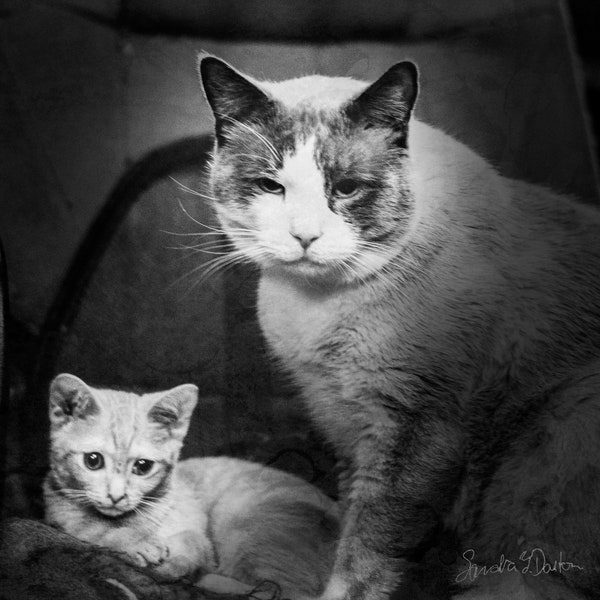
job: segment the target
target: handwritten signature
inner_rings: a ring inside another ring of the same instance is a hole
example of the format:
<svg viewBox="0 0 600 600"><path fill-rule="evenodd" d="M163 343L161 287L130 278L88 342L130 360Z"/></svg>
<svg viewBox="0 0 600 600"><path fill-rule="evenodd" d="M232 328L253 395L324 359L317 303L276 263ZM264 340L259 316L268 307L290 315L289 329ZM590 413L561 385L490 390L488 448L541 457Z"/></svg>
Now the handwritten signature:
<svg viewBox="0 0 600 600"><path fill-rule="evenodd" d="M541 548L535 548L531 551L527 550L521 553L517 561L513 561L501 555L498 562L491 565L480 565L475 562L475 552L472 548L467 550L461 555L468 566L456 576L456 582L473 581L482 576L507 572L518 572L535 576L553 573L563 573L572 570L578 570L583 571L583 567L569 561L563 560L563 555L560 551L558 560L549 560Z"/></svg>

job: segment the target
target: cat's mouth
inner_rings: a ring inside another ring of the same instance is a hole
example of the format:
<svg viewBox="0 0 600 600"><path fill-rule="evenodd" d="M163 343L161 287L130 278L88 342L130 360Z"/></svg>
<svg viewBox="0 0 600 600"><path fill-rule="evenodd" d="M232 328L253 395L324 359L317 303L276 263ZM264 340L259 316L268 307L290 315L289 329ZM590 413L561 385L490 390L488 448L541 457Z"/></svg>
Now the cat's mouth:
<svg viewBox="0 0 600 600"><path fill-rule="evenodd" d="M105 516L111 517L112 518L116 518L121 517L131 512L131 509L127 507L123 507L107 506L96 505L96 510Z"/></svg>
<svg viewBox="0 0 600 600"><path fill-rule="evenodd" d="M315 273L322 273L331 270L332 265L325 262L316 260L305 254L297 259L289 261L282 260L281 263L291 269L298 270L308 273L312 272Z"/></svg>

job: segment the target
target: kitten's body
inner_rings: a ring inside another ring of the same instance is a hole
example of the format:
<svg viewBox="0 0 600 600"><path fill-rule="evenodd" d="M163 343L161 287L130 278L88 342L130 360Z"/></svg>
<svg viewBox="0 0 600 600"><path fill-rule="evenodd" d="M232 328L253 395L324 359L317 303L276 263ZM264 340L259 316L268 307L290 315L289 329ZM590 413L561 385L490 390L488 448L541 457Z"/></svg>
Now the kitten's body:
<svg viewBox="0 0 600 600"><path fill-rule="evenodd" d="M569 586L590 598L600 594L600 523L587 512L600 488L594 463L600 455L600 384L594 359L600 355L600 213L546 189L502 177L480 156L445 134L410 117L417 89L413 66L399 63L372 85L345 79L308 77L275 84L245 80L216 59L205 58L201 67L207 97L216 115L217 142L211 180L217 214L241 256L255 260L261 267L258 300L258 320L274 354L299 384L311 414L335 447L346 473L340 484L346 512L333 575L323 597L329 600L385 597L404 576L410 564L434 543L441 525L458 535L458 553L473 548L481 565L539 547L557 560L559 552L584 568L540 578L520 574L475 581L497 598L507 597L511 585L525 598L570 597ZM556 510L543 512L533 498L553 497Z"/></svg>
<svg viewBox="0 0 600 600"><path fill-rule="evenodd" d="M124 392L91 388L72 376L60 375L52 389L51 470L44 484L47 521L80 539L120 551L135 564L152 567L164 576L200 578L200 585L213 589L225 588L240 594L264 580L276 581L286 595L317 593L322 589L330 572L337 528L335 504L313 487L294 476L256 463L225 457L197 458L176 462L197 393L195 386L181 386L169 392L141 396ZM135 476L126 466L141 458L163 465L146 477ZM97 470L86 469L82 462L84 453L102 454L105 465ZM124 495L119 502L110 501L110 496ZM230 578L240 583L217 578L215 574ZM179 409L179 427L174 416Z"/></svg>

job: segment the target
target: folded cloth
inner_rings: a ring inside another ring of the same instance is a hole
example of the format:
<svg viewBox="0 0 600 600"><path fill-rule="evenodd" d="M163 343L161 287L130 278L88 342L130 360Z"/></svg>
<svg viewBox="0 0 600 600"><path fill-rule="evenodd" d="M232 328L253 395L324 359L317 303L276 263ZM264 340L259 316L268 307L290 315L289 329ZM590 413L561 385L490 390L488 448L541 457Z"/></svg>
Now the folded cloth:
<svg viewBox="0 0 600 600"><path fill-rule="evenodd" d="M182 582L168 582L145 570L128 565L114 552L81 541L39 521L26 519L9 519L0 525L0 595L3 600L119 600L210 600L211 595L190 584ZM232 600L240 597L226 596Z"/></svg>

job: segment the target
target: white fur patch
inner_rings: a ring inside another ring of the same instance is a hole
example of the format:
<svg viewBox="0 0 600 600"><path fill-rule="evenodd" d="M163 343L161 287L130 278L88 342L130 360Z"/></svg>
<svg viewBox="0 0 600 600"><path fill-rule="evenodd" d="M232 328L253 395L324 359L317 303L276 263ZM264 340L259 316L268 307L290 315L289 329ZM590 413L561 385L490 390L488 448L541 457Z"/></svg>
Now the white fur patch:
<svg viewBox="0 0 600 600"><path fill-rule="evenodd" d="M320 237L324 232L329 211L325 194L325 183L323 175L315 161L315 138L311 137L292 154L285 157L280 176L281 181L285 187L285 203L290 235L306 239L315 239Z"/></svg>
<svg viewBox="0 0 600 600"><path fill-rule="evenodd" d="M369 85L365 82L346 77L329 77L318 75L311 75L279 82L258 81L253 80L257 85L271 94L285 105L291 107L306 104L318 109L335 110L350 99L356 96Z"/></svg>
<svg viewBox="0 0 600 600"><path fill-rule="evenodd" d="M315 140L312 136L293 153L285 157L278 179L285 189L284 195L263 193L256 200L254 209L258 231L259 243L276 258L286 263L299 262L303 257L309 260L300 268L310 268L310 262L315 266L334 265L349 258L356 249L357 239L352 229L344 220L329 209L325 192L325 182L323 174L315 162ZM303 243L307 246L305 251Z"/></svg>
<svg viewBox="0 0 600 600"><path fill-rule="evenodd" d="M348 585L341 577L333 575L329 581L326 588L320 597L324 600L340 600L346 597L348 589Z"/></svg>

